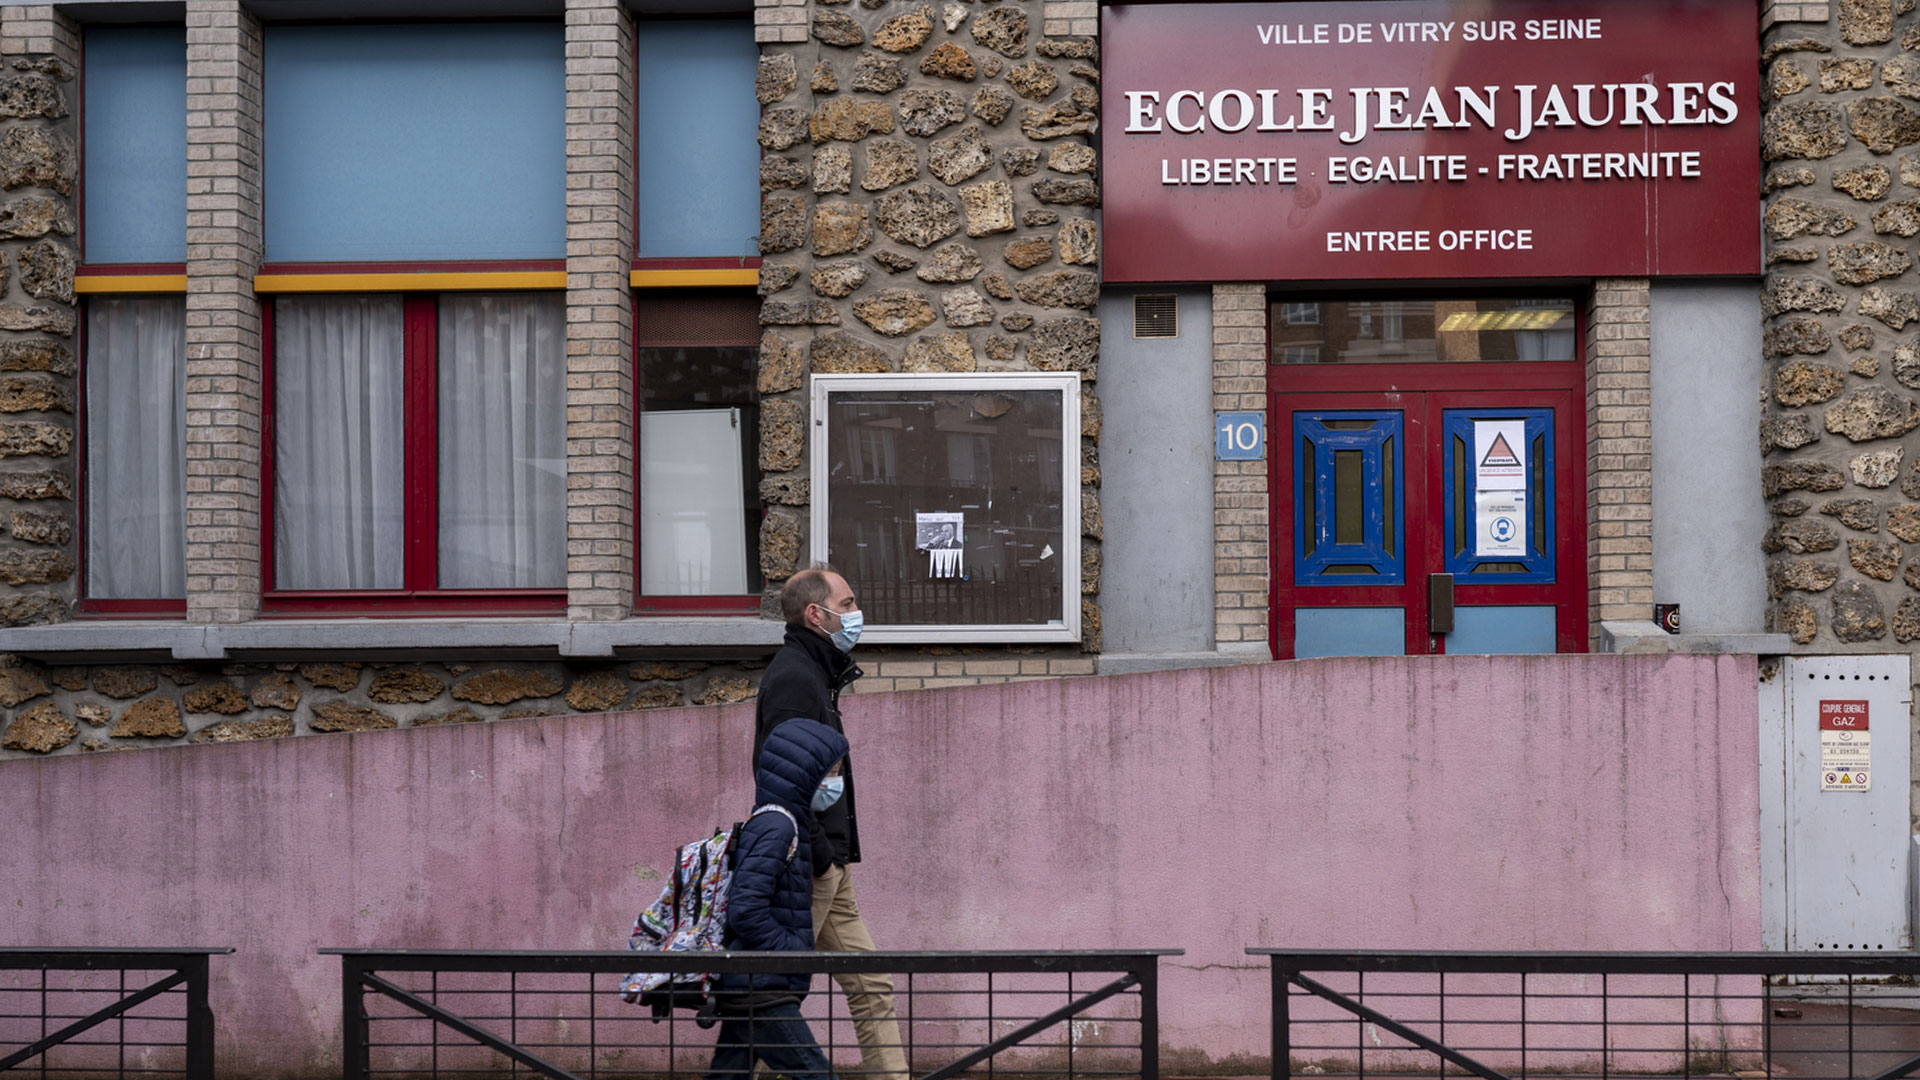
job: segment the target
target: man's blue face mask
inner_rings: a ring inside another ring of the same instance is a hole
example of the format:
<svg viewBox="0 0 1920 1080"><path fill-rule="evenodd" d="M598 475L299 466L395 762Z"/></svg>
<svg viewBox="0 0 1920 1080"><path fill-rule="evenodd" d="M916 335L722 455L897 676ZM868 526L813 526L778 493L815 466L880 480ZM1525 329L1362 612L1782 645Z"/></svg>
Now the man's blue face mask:
<svg viewBox="0 0 1920 1080"><path fill-rule="evenodd" d="M841 623L841 627L831 635L832 642L842 653L849 653L859 640L863 625L863 615L861 611L855 610L849 612L831 613L837 615ZM823 606L822 611L830 610Z"/></svg>

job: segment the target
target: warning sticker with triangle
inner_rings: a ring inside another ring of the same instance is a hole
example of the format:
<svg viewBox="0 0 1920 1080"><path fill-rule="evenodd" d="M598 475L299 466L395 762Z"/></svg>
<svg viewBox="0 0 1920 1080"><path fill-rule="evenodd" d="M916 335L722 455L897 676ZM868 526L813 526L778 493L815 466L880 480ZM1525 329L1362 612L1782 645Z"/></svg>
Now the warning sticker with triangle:
<svg viewBox="0 0 1920 1080"><path fill-rule="evenodd" d="M1523 490L1526 486L1526 453L1525 420L1521 419L1474 420L1475 485L1477 490Z"/></svg>
<svg viewBox="0 0 1920 1080"><path fill-rule="evenodd" d="M1503 433L1496 433L1494 442L1480 462L1481 468L1507 466L1520 466L1520 461L1509 446Z"/></svg>

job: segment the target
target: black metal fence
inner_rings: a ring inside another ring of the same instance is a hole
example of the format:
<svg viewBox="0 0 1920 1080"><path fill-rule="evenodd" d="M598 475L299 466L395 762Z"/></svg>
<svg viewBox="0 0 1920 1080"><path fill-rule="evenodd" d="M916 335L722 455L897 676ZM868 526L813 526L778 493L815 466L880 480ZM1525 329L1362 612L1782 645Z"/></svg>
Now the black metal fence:
<svg viewBox="0 0 1920 1080"><path fill-rule="evenodd" d="M485 952L326 949L342 958L343 1078L354 1080L391 1075L447 1077L524 1073L558 1079L705 1076L716 1036L689 1011L673 1011L664 1021L618 997L620 978L630 971L814 973L802 1014L836 1071L860 1067L860 1052L845 993L833 976L852 973L891 973L902 1052L919 1080L943 1080L956 1075L1158 1080L1158 959L1179 951L773 953Z"/></svg>
<svg viewBox="0 0 1920 1080"><path fill-rule="evenodd" d="M1781 1078L1857 1077L1890 1080L1920 1071L1920 954L1903 952L1731 954L1363 952L1247 950L1271 960L1273 1078L1475 1075L1487 1080L1665 1075L1702 1075Z"/></svg>
<svg viewBox="0 0 1920 1080"><path fill-rule="evenodd" d="M42 1076L181 1076L191 1080L212 1080L214 1073L214 1017L208 1005L209 957L233 952L227 948L151 949L43 949L0 947L0 1071Z"/></svg>

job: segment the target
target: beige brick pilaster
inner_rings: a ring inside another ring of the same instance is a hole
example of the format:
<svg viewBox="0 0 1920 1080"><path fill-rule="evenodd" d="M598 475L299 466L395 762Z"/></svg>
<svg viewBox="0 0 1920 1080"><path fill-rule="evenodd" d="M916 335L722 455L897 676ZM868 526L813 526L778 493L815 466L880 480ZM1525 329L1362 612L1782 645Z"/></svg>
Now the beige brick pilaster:
<svg viewBox="0 0 1920 1080"><path fill-rule="evenodd" d="M1602 620L1651 620L1653 595L1652 554L1651 389L1649 282L1645 279L1597 279L1586 319L1587 509L1588 616L1590 645L1598 646Z"/></svg>
<svg viewBox="0 0 1920 1080"><path fill-rule="evenodd" d="M187 40L187 426L186 559L188 620L199 624L250 620L258 612L261 588L261 526L262 349L260 307L251 287L262 258L262 39L259 21L237 0L187 0Z"/></svg>
<svg viewBox="0 0 1920 1080"><path fill-rule="evenodd" d="M634 314L628 278L633 251L635 195L633 125L635 106L635 45L633 17L619 0L568 0L566 10L567 432L567 576L569 619L614 621L630 614L634 595L636 515L634 396Z"/></svg>
<svg viewBox="0 0 1920 1080"><path fill-rule="evenodd" d="M26 58L51 55L76 70L80 62L80 35L78 27L71 18L56 10L55 5L21 5L0 10L0 56L11 58Z"/></svg>
<svg viewBox="0 0 1920 1080"><path fill-rule="evenodd" d="M1267 461L1214 461L1214 582L1216 646L1267 641L1269 620L1268 483ZM1212 295L1213 410L1266 412L1266 290L1259 284L1215 284Z"/></svg>

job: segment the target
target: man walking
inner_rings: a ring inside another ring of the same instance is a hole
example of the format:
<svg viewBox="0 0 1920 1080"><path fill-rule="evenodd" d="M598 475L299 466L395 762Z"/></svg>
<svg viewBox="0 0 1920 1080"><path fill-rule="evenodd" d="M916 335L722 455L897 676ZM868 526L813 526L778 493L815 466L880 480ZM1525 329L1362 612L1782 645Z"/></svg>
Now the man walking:
<svg viewBox="0 0 1920 1080"><path fill-rule="evenodd" d="M776 726L795 717L815 720L844 734L838 703L841 690L863 674L848 655L860 637L862 618L853 592L839 572L821 563L792 576L779 593L786 636L762 678L757 700L754 758L757 762L763 742ZM843 793L838 802L812 818L810 842L813 871L812 918L816 949L823 951L873 951L875 947L856 903L849 865L860 861L853 755L849 754L842 767ZM866 1072L874 1080L906 1080L907 1065L894 1008L891 977L883 973L849 973L837 975L853 1018Z"/></svg>

